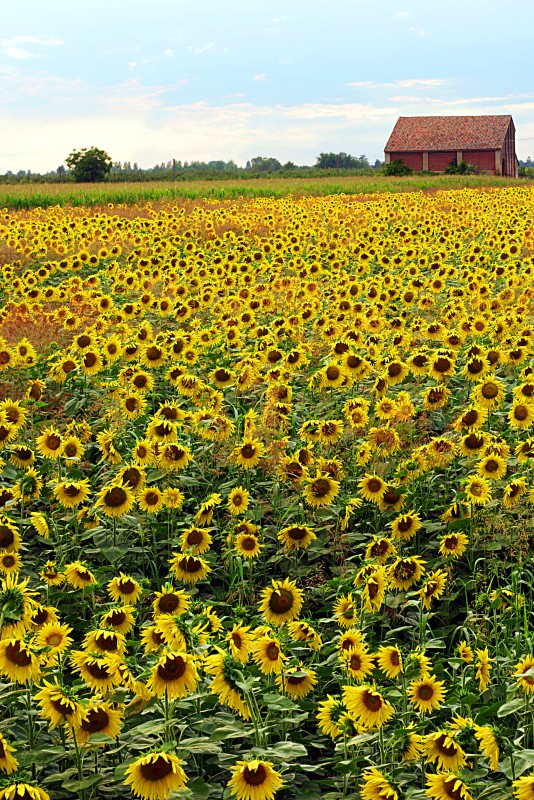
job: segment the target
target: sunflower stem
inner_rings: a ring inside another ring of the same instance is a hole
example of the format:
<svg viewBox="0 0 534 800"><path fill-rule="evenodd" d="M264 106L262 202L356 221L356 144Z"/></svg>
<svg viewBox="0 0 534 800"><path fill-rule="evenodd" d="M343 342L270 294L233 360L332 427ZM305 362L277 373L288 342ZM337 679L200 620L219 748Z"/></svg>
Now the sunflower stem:
<svg viewBox="0 0 534 800"><path fill-rule="evenodd" d="M30 752L34 752L35 731L34 726L34 722L32 714L32 703L31 682L29 682L26 691L27 712L28 730L28 741ZM36 769L36 765L33 760L31 766L32 779L35 781L37 776Z"/></svg>
<svg viewBox="0 0 534 800"><path fill-rule="evenodd" d="M80 782L83 780L83 771L82 758L80 748L77 739L75 729L71 727L75 750L75 756L78 778ZM80 793L79 794L80 800L85 800L85 793L84 789L80 789Z"/></svg>

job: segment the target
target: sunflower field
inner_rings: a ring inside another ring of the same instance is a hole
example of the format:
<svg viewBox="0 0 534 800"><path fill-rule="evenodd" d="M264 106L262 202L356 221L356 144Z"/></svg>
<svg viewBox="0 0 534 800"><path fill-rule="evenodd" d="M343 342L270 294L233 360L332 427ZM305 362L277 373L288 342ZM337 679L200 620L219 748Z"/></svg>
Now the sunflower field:
<svg viewBox="0 0 534 800"><path fill-rule="evenodd" d="M142 799L224 800L534 800L534 568L534 189L512 187L499 189L270 198L264 197L1 211L0 224L0 800Z"/></svg>

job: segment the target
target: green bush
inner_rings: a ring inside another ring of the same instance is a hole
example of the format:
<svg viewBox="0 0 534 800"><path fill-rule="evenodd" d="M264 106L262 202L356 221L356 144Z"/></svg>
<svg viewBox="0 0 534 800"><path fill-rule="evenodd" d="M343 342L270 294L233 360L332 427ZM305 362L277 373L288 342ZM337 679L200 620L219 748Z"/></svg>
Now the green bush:
<svg viewBox="0 0 534 800"><path fill-rule="evenodd" d="M405 163L400 160L395 160L391 162L386 164L382 167L381 174L389 176L403 176L407 175L412 174L413 170L410 169Z"/></svg>
<svg viewBox="0 0 534 800"><path fill-rule="evenodd" d="M463 160L458 163L453 162L443 171L447 174L479 174L479 168L475 165L464 160Z"/></svg>

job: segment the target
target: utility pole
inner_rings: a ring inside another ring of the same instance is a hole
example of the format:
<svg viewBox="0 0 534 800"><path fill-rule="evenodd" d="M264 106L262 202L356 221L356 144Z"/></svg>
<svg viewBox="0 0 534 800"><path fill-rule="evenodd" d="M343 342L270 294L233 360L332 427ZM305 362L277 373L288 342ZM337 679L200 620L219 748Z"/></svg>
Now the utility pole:
<svg viewBox="0 0 534 800"><path fill-rule="evenodd" d="M173 158L173 180L175 183L176 179L176 160L177 159Z"/></svg>

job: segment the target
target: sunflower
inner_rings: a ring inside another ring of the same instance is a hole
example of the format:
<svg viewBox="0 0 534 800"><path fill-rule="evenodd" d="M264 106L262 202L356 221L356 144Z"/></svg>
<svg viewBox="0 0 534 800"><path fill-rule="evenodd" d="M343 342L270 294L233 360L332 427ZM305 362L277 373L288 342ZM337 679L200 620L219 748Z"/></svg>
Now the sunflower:
<svg viewBox="0 0 534 800"><path fill-rule="evenodd" d="M202 558L180 553L181 554L173 553L173 558L169 562L171 568L178 579L186 583L190 583L194 584L200 581L205 580L211 569L206 561Z"/></svg>
<svg viewBox="0 0 534 800"><path fill-rule="evenodd" d="M41 435L36 438L36 446L39 453L44 457L55 461L61 455L62 451L63 443L60 432L56 428L48 426L44 429Z"/></svg>
<svg viewBox="0 0 534 800"><path fill-rule="evenodd" d="M17 751L10 745L0 732L0 772L3 772L9 775L17 770L19 765L17 759L12 754Z"/></svg>
<svg viewBox="0 0 534 800"><path fill-rule="evenodd" d="M272 587L265 588L262 592L262 598L259 606L259 610L263 615L267 622L275 625L280 626L289 621L296 619L300 614L303 602L303 592L297 588L296 583L287 578L282 582L272 579Z"/></svg>
<svg viewBox="0 0 534 800"><path fill-rule="evenodd" d="M237 660L232 656L221 651L205 658L205 670L208 675L212 675L214 678L210 685L210 691L217 696L220 702L227 705L239 714L243 719L248 720L251 716L248 704L242 690L238 685L242 678L242 660Z"/></svg>
<svg viewBox="0 0 534 800"><path fill-rule="evenodd" d="M84 479L79 481L62 481L56 484L53 489L53 495L64 508L75 508L84 502L89 497L90 491L90 484L88 479Z"/></svg>
<svg viewBox="0 0 534 800"><path fill-rule="evenodd" d="M374 727L381 728L393 715L395 711L393 707L373 686L367 685L359 686L343 686L343 700L349 713L356 718L357 722L367 729Z"/></svg>
<svg viewBox="0 0 534 800"><path fill-rule="evenodd" d="M341 651L343 659L346 663L347 670L351 678L358 682L362 681L374 670L375 664L373 655L369 653L367 646L363 643L359 643L349 649Z"/></svg>
<svg viewBox="0 0 534 800"><path fill-rule="evenodd" d="M438 681L434 675L424 674L418 679L411 682L408 691L408 697L411 703L416 707L419 712L423 714L439 708L445 698L444 681Z"/></svg>
<svg viewBox="0 0 534 800"><path fill-rule="evenodd" d="M232 460L244 469L251 469L257 466L264 452L264 446L261 441L253 437L245 437L241 443L233 449L231 456Z"/></svg>
<svg viewBox="0 0 534 800"><path fill-rule="evenodd" d="M21 537L18 528L14 522L6 516L0 514L0 548L8 552L16 552L20 549L21 543Z"/></svg>
<svg viewBox="0 0 534 800"><path fill-rule="evenodd" d="M306 643L312 651L318 651L322 645L322 641L321 637L309 622L305 620L299 620L287 623L287 628L291 638L295 641L302 641Z"/></svg>
<svg viewBox="0 0 534 800"><path fill-rule="evenodd" d="M50 796L47 792L38 786L24 782L12 782L6 785L3 783L0 789L0 800L50 800Z"/></svg>
<svg viewBox="0 0 534 800"><path fill-rule="evenodd" d="M364 610L373 613L377 612L380 608L384 599L386 588L386 571L382 566L370 565L370 572L363 578L362 601Z"/></svg>
<svg viewBox="0 0 534 800"><path fill-rule="evenodd" d="M455 372L455 362L452 353L444 352L438 352L429 359L427 370L427 374L439 381L446 377L452 377Z"/></svg>
<svg viewBox="0 0 534 800"><path fill-rule="evenodd" d="M356 610L356 605L352 595L350 592L348 595L339 597L336 601L333 608L333 614L340 626L346 628L352 627L357 620L358 616Z"/></svg>
<svg viewBox="0 0 534 800"><path fill-rule="evenodd" d="M518 477L504 487L503 495L503 499L502 501L505 508L511 508L515 506L526 492L527 488L526 480L522 477ZM530 500L532 496L532 489L529 498Z"/></svg>
<svg viewBox="0 0 534 800"><path fill-rule="evenodd" d="M341 700L335 698L327 694L327 699L318 703L319 710L316 717L318 721L320 730L325 734L329 736L334 740L340 736L342 732L340 724L347 710L344 704Z"/></svg>
<svg viewBox="0 0 534 800"><path fill-rule="evenodd" d="M91 699L88 706L81 711L77 720L73 726L78 743L83 744L89 741L91 737L96 734L105 735L114 741L119 737L121 730L124 712L121 707L111 703L93 698ZM103 741L98 744L105 745Z"/></svg>
<svg viewBox="0 0 534 800"><path fill-rule="evenodd" d="M530 403L515 401L508 414L508 419L510 427L522 428L525 429L530 427L534 422L534 404Z"/></svg>
<svg viewBox="0 0 534 800"><path fill-rule="evenodd" d="M527 655L520 660L515 666L515 672L513 675L516 679L518 687L526 694L534 694L534 678L529 673L534 666L534 657L530 655Z"/></svg>
<svg viewBox="0 0 534 800"><path fill-rule="evenodd" d="M426 736L424 742L424 749L427 761L431 763L436 763L439 770L457 770L462 768L466 763L465 753L452 734L444 730L439 730Z"/></svg>
<svg viewBox="0 0 534 800"><path fill-rule="evenodd" d="M506 389L505 384L501 381L494 378L489 378L488 380L475 384L472 391L472 398L475 405L489 409L496 408L500 406L504 400Z"/></svg>
<svg viewBox="0 0 534 800"><path fill-rule="evenodd" d="M231 515L239 515L245 513L248 508L250 501L250 495L248 491L241 486L237 486L229 493L227 501L227 507Z"/></svg>
<svg viewBox="0 0 534 800"><path fill-rule="evenodd" d="M206 500L202 502L194 517L195 523L199 525L208 525L212 522L214 510L220 504L222 499L220 494L212 493Z"/></svg>
<svg viewBox="0 0 534 800"><path fill-rule="evenodd" d="M471 432L477 430L483 426L488 417L488 410L483 407L478 407L474 406L462 411L461 415L452 423L452 427L457 431L461 433L466 432Z"/></svg>
<svg viewBox="0 0 534 800"><path fill-rule="evenodd" d="M182 698L195 691L199 678L194 657L184 652L165 651L153 668L148 684L149 692L158 697L167 696L168 700L172 700L176 698Z"/></svg>
<svg viewBox="0 0 534 800"><path fill-rule="evenodd" d="M359 481L358 485L361 495L367 500L377 504L381 500L387 489L387 485L378 475L374 474L366 473L363 478Z"/></svg>
<svg viewBox="0 0 534 800"><path fill-rule="evenodd" d="M403 661L401 653L397 646L380 646L377 655L377 662L380 669L385 673L388 678L396 678L399 674L403 672Z"/></svg>
<svg viewBox="0 0 534 800"><path fill-rule="evenodd" d="M16 444L11 447L10 463L20 468L26 469L32 466L35 462L35 455L33 450L25 445Z"/></svg>
<svg viewBox="0 0 534 800"><path fill-rule="evenodd" d="M464 484L464 491L468 501L475 505L485 505L491 501L491 486L485 478L476 475L467 478Z"/></svg>
<svg viewBox="0 0 534 800"><path fill-rule="evenodd" d="M265 676L272 672L279 673L283 668L285 657L282 653L280 643L278 639L271 635L260 636L260 637L254 641L252 649L252 657L255 663L259 666L260 670Z"/></svg>
<svg viewBox="0 0 534 800"><path fill-rule="evenodd" d="M465 663L472 663L473 659L473 651L471 647L467 643L465 640L459 642L457 649L458 655Z"/></svg>
<svg viewBox="0 0 534 800"><path fill-rule="evenodd" d="M488 455L480 460L477 466L478 475L489 480L499 480L506 474L507 464L506 459L503 458L497 455Z"/></svg>
<svg viewBox="0 0 534 800"><path fill-rule="evenodd" d="M246 663L252 650L253 638L249 632L251 626L245 626L238 622L226 636L225 640L228 644L230 649L231 655L241 663Z"/></svg>
<svg viewBox="0 0 534 800"><path fill-rule="evenodd" d="M183 551L193 555L200 555L209 550L212 542L212 538L208 529L200 528L193 526L183 531L181 538L181 543Z"/></svg>
<svg viewBox="0 0 534 800"><path fill-rule="evenodd" d="M451 772L441 772L436 774L426 774L427 786L426 795L435 800L474 800L463 780L455 774Z"/></svg>
<svg viewBox="0 0 534 800"><path fill-rule="evenodd" d="M180 590L176 589L169 584L167 584L163 587L161 592L156 592L153 604L153 614L155 619L162 614L171 614L175 616L183 614L188 610L191 600L184 590Z"/></svg>
<svg viewBox="0 0 534 800"><path fill-rule="evenodd" d="M315 477L308 480L304 493L305 501L314 508L318 508L331 504L339 492L340 486L339 482L333 479L326 473L322 473L318 470Z"/></svg>
<svg viewBox="0 0 534 800"><path fill-rule="evenodd" d="M466 551L469 541L469 537L465 534L460 532L458 533L450 533L444 536L440 541L439 554L445 557L458 558Z"/></svg>
<svg viewBox="0 0 534 800"><path fill-rule="evenodd" d="M140 757L126 770L124 783L131 788L134 795L144 800L167 800L170 794L185 787L187 782L187 777L182 768L182 760L168 751L154 751L146 755Z"/></svg>
<svg viewBox="0 0 534 800"><path fill-rule="evenodd" d="M119 402L119 406L120 410L125 417L130 420L136 420L145 412L147 405L147 400L140 394L136 392L131 392L120 397Z"/></svg>
<svg viewBox="0 0 534 800"><path fill-rule="evenodd" d="M135 503L135 497L130 488L122 483L113 483L107 485L102 488L97 497L95 507L100 508L105 516L112 518L117 518L131 511Z"/></svg>
<svg viewBox="0 0 534 800"><path fill-rule="evenodd" d="M282 529L278 534L278 540L289 550L307 549L316 536L310 528L306 526L299 526L293 525Z"/></svg>
<svg viewBox="0 0 534 800"><path fill-rule="evenodd" d="M86 651L98 654L123 656L125 648L125 639L123 635L113 630L100 629L96 629L88 632L84 637L83 646Z"/></svg>
<svg viewBox="0 0 534 800"><path fill-rule="evenodd" d="M121 605L104 613L99 622L103 628L110 628L121 634L126 635L131 631L135 623L135 619L133 614L134 610L134 605Z"/></svg>
<svg viewBox="0 0 534 800"><path fill-rule="evenodd" d="M385 537L379 538L373 535L373 540L367 545L365 553L365 560L376 560L381 566L385 563L390 555L394 555L397 551L391 539Z"/></svg>
<svg viewBox="0 0 534 800"><path fill-rule="evenodd" d="M75 561L65 566L64 572L66 581L75 589L83 589L96 583L96 579L93 573L88 569L86 565L79 561Z"/></svg>
<svg viewBox="0 0 534 800"><path fill-rule="evenodd" d="M84 456L84 448L82 443L78 437L74 435L68 435L64 440L62 452L63 457L70 461L79 460Z"/></svg>
<svg viewBox="0 0 534 800"><path fill-rule="evenodd" d="M192 460L191 450L187 446L177 443L172 443L163 447L158 462L159 467L172 472L177 472L187 467Z"/></svg>
<svg viewBox="0 0 534 800"><path fill-rule="evenodd" d="M163 492L156 486L152 486L144 489L137 495L137 500L139 508L149 514L156 514L164 507L164 499Z"/></svg>
<svg viewBox="0 0 534 800"><path fill-rule="evenodd" d="M381 771L374 767L369 767L364 772L362 776L363 784L360 789L360 794L361 800L399 800L399 795L390 781Z"/></svg>
<svg viewBox="0 0 534 800"><path fill-rule="evenodd" d="M427 574L422 587L417 593L421 600L423 607L428 610L430 607L433 599L439 599L444 592L448 575L444 570L437 570Z"/></svg>
<svg viewBox="0 0 534 800"><path fill-rule="evenodd" d="M497 772L499 767L499 746L496 734L490 726L480 726L475 724L475 731L474 735L479 743L479 749L485 757L489 765L491 770ZM534 797L534 786L533 786L530 800Z"/></svg>
<svg viewBox="0 0 534 800"><path fill-rule="evenodd" d="M425 410L430 411L436 410L442 408L447 405L451 394L450 389L443 384L429 388L421 393Z"/></svg>
<svg viewBox="0 0 534 800"><path fill-rule="evenodd" d="M230 794L234 796L239 800L273 800L275 794L283 785L282 775L274 770L271 762L256 759L248 761L244 760L238 762L231 768L232 776L227 785L230 790Z"/></svg>
<svg viewBox="0 0 534 800"><path fill-rule="evenodd" d="M154 460L154 449L151 441L147 439L138 440L132 451L132 457L135 463L142 466L150 466Z"/></svg>
<svg viewBox="0 0 534 800"><path fill-rule="evenodd" d="M243 558L249 560L257 558L260 554L263 547L257 535L253 533L244 533L237 534L234 544L234 551Z"/></svg>
<svg viewBox="0 0 534 800"><path fill-rule="evenodd" d="M79 673L81 677L88 687L94 691L104 693L111 692L118 683L120 677L117 672L118 660L113 656L98 654L93 654L82 651L74 651L70 657L70 662L74 670Z"/></svg>
<svg viewBox="0 0 534 800"><path fill-rule="evenodd" d="M24 643L21 639L15 638L5 638L0 641L0 673L16 683L26 683L37 680L40 674L40 668L39 659L33 650L30 645Z"/></svg>
<svg viewBox="0 0 534 800"><path fill-rule="evenodd" d="M68 634L72 632L72 628L65 624L51 622L43 625L35 636L34 643L37 648L50 648L51 652L62 656L71 644L73 640Z"/></svg>
<svg viewBox="0 0 534 800"><path fill-rule="evenodd" d="M413 723L410 723L403 733L400 746L402 761L408 762L417 760L421 758L423 749L423 736L417 733L413 729Z"/></svg>
<svg viewBox="0 0 534 800"><path fill-rule="evenodd" d="M426 562L418 556L405 557L405 558L399 556L390 568L388 575L390 588L396 589L402 591L407 591L416 583L420 580L425 571L423 566Z"/></svg>
<svg viewBox="0 0 534 800"><path fill-rule="evenodd" d="M317 682L317 676L314 670L306 668L300 663L289 668L276 676L275 682L278 687L280 692L287 694L291 699L301 699L307 696L313 689Z"/></svg>

